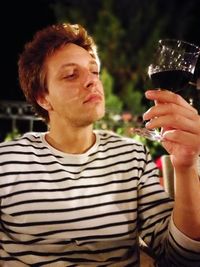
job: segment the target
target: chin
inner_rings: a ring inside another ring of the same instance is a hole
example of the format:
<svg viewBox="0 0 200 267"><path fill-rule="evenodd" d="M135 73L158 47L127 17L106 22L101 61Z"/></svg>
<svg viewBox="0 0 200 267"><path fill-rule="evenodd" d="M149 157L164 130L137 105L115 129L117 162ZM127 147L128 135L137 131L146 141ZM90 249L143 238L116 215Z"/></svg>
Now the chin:
<svg viewBox="0 0 200 267"><path fill-rule="evenodd" d="M105 114L105 110L102 110L102 111L96 114L96 118L94 122L99 120L103 118Z"/></svg>
<svg viewBox="0 0 200 267"><path fill-rule="evenodd" d="M80 114L79 118L80 119L76 120L76 124L79 124L81 126L88 126L103 118L105 114L105 110L104 107L100 107L100 105L98 108L94 108L81 113Z"/></svg>
<svg viewBox="0 0 200 267"><path fill-rule="evenodd" d="M100 120L104 117L105 112L100 113L102 114L94 114L90 117L87 117L85 121L85 122L82 123L86 125L84 126L88 126L91 125Z"/></svg>

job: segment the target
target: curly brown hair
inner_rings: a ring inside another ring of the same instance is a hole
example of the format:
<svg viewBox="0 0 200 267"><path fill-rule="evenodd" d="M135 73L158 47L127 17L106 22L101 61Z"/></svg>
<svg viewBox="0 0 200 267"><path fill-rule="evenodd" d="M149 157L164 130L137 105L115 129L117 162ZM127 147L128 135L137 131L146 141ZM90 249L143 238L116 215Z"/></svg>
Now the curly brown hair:
<svg viewBox="0 0 200 267"><path fill-rule="evenodd" d="M34 35L33 40L25 44L24 50L19 58L18 64L18 68L19 80L21 88L27 100L32 106L37 115L41 117L48 123L49 121L49 116L47 111L40 106L37 102L38 96L42 96L48 93L48 89L47 84L45 63L47 58L52 55L56 51L63 46L69 43L73 43L82 47L88 51L95 60L99 63L99 59L97 53L96 45L92 37L88 33L85 28L80 25L76 24L64 24L51 25L39 31Z"/></svg>

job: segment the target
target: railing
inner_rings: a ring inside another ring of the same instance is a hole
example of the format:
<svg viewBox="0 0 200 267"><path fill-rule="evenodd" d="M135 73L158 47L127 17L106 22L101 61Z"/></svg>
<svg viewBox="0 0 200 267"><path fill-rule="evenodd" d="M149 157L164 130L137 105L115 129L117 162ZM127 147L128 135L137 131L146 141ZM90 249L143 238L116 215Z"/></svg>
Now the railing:
<svg viewBox="0 0 200 267"><path fill-rule="evenodd" d="M35 116L33 111L31 105L25 102L19 101L0 101L0 131L1 135L5 135L8 132L12 132L16 130L17 128L22 133L28 131L42 131L47 129L47 128L43 121L39 118Z"/></svg>

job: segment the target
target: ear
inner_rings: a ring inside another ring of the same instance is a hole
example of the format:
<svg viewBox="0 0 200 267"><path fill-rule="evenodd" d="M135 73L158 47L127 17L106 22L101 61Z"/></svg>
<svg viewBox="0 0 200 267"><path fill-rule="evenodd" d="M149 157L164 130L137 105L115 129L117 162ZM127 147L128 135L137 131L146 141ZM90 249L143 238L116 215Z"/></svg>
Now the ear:
<svg viewBox="0 0 200 267"><path fill-rule="evenodd" d="M39 105L44 109L48 111L52 110L52 106L48 98L48 95L41 95L43 96L38 96L36 100L37 100L38 105Z"/></svg>

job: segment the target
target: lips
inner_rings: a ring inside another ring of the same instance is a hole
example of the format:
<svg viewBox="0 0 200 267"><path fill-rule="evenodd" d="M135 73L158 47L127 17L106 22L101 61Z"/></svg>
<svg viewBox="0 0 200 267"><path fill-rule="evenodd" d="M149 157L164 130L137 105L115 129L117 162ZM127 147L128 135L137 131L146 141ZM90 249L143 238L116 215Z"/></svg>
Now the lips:
<svg viewBox="0 0 200 267"><path fill-rule="evenodd" d="M97 102L102 101L102 96L101 95L96 93L91 93L93 94L89 94L85 99L83 103L83 104L88 103Z"/></svg>

